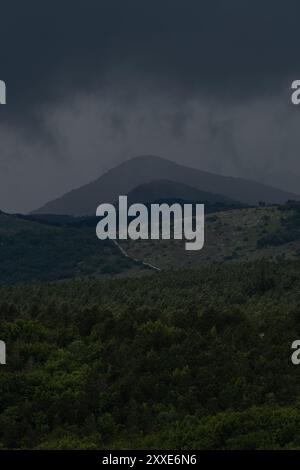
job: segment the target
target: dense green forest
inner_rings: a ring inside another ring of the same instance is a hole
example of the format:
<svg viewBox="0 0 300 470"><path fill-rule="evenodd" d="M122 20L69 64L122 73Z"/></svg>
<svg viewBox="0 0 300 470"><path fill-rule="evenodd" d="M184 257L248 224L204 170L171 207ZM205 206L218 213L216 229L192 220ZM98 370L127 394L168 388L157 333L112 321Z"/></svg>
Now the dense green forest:
<svg viewBox="0 0 300 470"><path fill-rule="evenodd" d="M255 449L272 448L281 449L300 448L300 368L291 364L291 343L300 337L300 271L298 261L278 263L258 261L252 263L213 265L193 270L172 271L145 277L107 280L88 280L8 286L0 287L0 338L7 343L7 366L0 368L0 448L65 449L69 448L100 449L168 448L173 449Z"/></svg>

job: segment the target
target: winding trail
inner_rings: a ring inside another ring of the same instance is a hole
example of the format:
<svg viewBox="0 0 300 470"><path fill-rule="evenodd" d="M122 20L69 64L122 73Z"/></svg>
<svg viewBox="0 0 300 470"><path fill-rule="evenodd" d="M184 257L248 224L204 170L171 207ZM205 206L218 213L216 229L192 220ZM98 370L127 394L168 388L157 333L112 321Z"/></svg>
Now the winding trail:
<svg viewBox="0 0 300 470"><path fill-rule="evenodd" d="M149 263L143 261L143 260L132 257L128 254L125 250L116 240L112 240L112 241L118 248L123 255L123 256L136 262L139 262L146 267L155 270L159 272L161 271L161 268L158 267Z"/></svg>

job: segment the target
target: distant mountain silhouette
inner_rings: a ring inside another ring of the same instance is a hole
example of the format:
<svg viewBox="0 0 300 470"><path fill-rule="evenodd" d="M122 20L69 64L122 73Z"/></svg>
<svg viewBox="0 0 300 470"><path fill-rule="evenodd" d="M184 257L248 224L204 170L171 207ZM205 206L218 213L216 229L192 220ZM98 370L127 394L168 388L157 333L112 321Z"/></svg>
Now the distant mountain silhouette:
<svg viewBox="0 0 300 470"><path fill-rule="evenodd" d="M233 204L237 202L224 196L203 191L197 189L185 184L167 180L157 180L138 186L128 193L128 204L138 203L136 202L145 203L149 203L164 200L195 201L199 201L208 202Z"/></svg>
<svg viewBox="0 0 300 470"><path fill-rule="evenodd" d="M35 213L82 215L94 215L98 204L105 202L115 202L119 195L126 195L138 186L158 180L166 180L183 184L204 192L222 195L227 198L247 204L253 204L263 201L267 203L283 203L290 199L300 200L300 196L249 180L239 178L223 176L184 166L156 156L140 156L124 162L110 170L93 182L71 191L59 198L48 203L34 212Z"/></svg>

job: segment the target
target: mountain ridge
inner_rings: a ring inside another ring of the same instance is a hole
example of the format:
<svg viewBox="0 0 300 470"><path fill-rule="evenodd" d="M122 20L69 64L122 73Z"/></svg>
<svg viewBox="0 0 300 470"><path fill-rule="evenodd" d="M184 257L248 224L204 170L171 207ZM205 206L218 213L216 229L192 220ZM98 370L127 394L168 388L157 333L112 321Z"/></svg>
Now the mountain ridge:
<svg viewBox="0 0 300 470"><path fill-rule="evenodd" d="M237 201L230 199L223 195L206 192L185 184L172 181L165 179L159 179L154 181L137 186L127 194L128 200L128 204L138 203L153 203L162 200L171 199L176 200L176 199L189 202L190 201L215 202L231 204L237 203Z"/></svg>
<svg viewBox="0 0 300 470"><path fill-rule="evenodd" d="M84 215L94 215L98 205L104 202L114 203L120 195L126 195L136 187L157 180L167 179L175 183L184 184L205 192L218 194L242 203L251 204L257 204L260 200L269 203L285 203L288 199L300 200L300 196L250 180L240 178L218 175L179 164L161 157L146 155L127 160L112 168L92 182L66 193L62 196L47 203L31 213L36 214L40 213L55 214Z"/></svg>

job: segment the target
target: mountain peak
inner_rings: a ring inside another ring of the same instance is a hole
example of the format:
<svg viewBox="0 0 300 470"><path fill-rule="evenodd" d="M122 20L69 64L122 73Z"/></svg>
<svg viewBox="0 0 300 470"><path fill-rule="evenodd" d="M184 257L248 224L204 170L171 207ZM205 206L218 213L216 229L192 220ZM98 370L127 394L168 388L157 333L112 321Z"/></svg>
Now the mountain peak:
<svg viewBox="0 0 300 470"><path fill-rule="evenodd" d="M131 166L135 167L139 167L142 165L164 165L162 166L170 165L175 166L173 165L180 166L179 164L175 162L159 156L149 154L149 155L145 154L143 155L139 155L125 161L118 165L116 166L125 167L131 167Z"/></svg>
<svg viewBox="0 0 300 470"><path fill-rule="evenodd" d="M159 180L167 180L179 184L184 184L197 190L224 196L229 199L248 204L255 204L262 200L268 203L283 203L290 199L299 200L300 196L274 188L252 181L240 178L228 177L206 172L179 164L161 157L150 155L141 155L121 163L108 171L93 182L67 193L62 197L48 203L34 213L70 215L94 215L98 205L104 202L113 203L118 199L119 195L126 195L136 187Z"/></svg>

